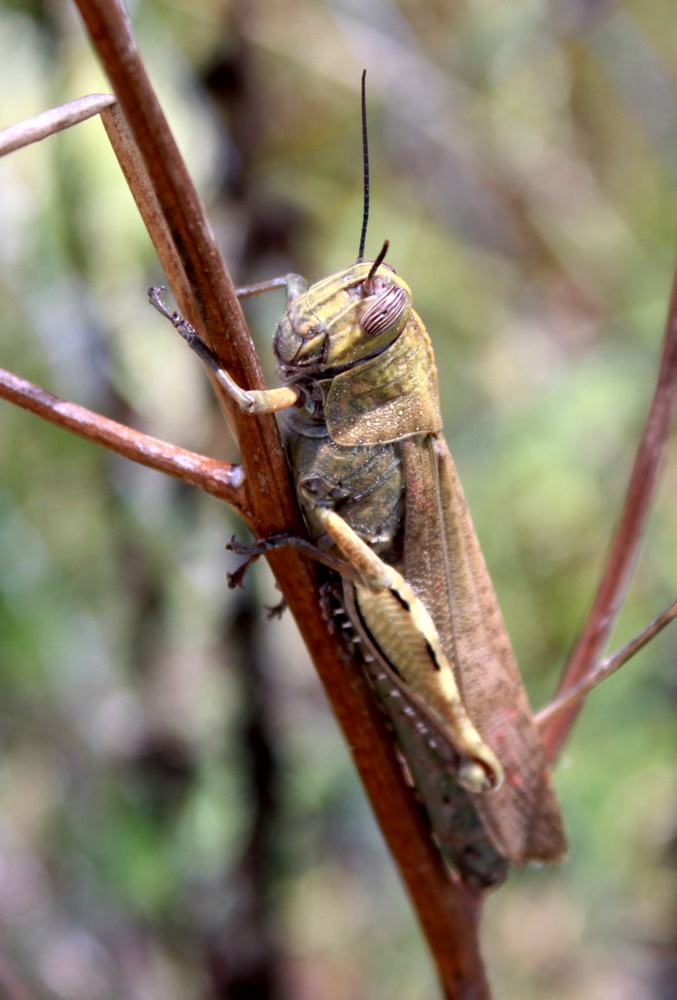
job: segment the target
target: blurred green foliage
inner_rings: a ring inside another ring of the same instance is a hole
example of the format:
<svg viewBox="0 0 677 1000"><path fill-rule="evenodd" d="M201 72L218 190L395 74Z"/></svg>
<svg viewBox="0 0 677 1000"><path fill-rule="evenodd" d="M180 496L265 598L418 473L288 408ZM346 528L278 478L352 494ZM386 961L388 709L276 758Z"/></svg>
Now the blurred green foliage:
<svg viewBox="0 0 677 1000"><path fill-rule="evenodd" d="M676 18L667 2L498 2L268 0L260 3L137 3L131 13L148 68L203 196L236 281L248 282L297 269L312 280L349 265L356 255L361 208L359 71L368 66L373 205L367 254L391 239L390 261L410 284L438 357L446 431L534 704L546 702L592 598L654 383L675 254L677 159ZM277 599L265 569L236 597L225 589L225 541L237 528L223 504L110 456L3 403L0 418L0 928L0 994L12 967L38 998L230 997L423 1000L436 992L428 958L293 624L264 621L262 606ZM484 943L497 996L562 1000L667 997L675 956L675 636L667 633L591 698L556 774L571 841L570 859L557 870L518 873L488 902ZM99 121L92 121L0 161L0 364L46 388L178 444L231 460L237 456L197 365L145 301L145 288L163 279ZM0 10L0 112L3 126L88 92L108 89L70 5L12 2ZM623 642L661 611L677 591L677 463L672 455L614 644ZM273 295L247 306L271 381L270 336L282 302Z"/></svg>

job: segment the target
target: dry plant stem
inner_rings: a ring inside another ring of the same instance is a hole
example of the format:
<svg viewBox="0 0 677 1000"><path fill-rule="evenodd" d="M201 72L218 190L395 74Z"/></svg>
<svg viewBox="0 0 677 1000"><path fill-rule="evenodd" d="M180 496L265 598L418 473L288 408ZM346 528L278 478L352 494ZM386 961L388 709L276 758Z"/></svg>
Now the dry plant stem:
<svg viewBox="0 0 677 1000"><path fill-rule="evenodd" d="M125 426L63 399L0 368L0 396L54 424L127 458L196 486L230 504L241 514L246 515L244 507L243 474L241 467L218 461L172 445Z"/></svg>
<svg viewBox="0 0 677 1000"><path fill-rule="evenodd" d="M198 329L205 330L212 345L237 381L251 388L254 381L262 385L258 360L250 344L244 318L201 204L141 60L126 12L121 3L107 0L80 0L77 4L105 70L109 77L148 180L146 190L151 189L166 223L169 234L188 281L189 301L184 302L180 289L172 288L181 310ZM231 415L240 432L245 419L227 402ZM156 246L164 263L165 244ZM114 144L118 153L123 142Z"/></svg>
<svg viewBox="0 0 677 1000"><path fill-rule="evenodd" d="M0 156L10 153L59 132L99 114L106 108L115 103L115 96L107 94L94 94L80 98L37 115L0 131Z"/></svg>
<svg viewBox="0 0 677 1000"><path fill-rule="evenodd" d="M176 300L182 309L186 306L195 312L192 290L181 259L177 252L166 221L144 162L140 156L136 144L118 103L102 111L101 119L135 202L156 250Z"/></svg>
<svg viewBox="0 0 677 1000"><path fill-rule="evenodd" d="M636 560L644 527L654 496L677 406L677 270L674 277L661 362L656 388L634 464L621 516L594 603L577 645L566 668L558 690L558 698L564 695L587 677L601 657L620 610ZM552 763L561 749L582 705L580 699L568 709L559 712L544 724L541 734L546 756Z"/></svg>
<svg viewBox="0 0 677 1000"><path fill-rule="evenodd" d="M539 729L543 729L557 715L571 706L580 703L584 697L626 663L672 621L677 617L677 601L672 604L646 628L615 653L598 664L584 679L537 714L534 721Z"/></svg>
<svg viewBox="0 0 677 1000"><path fill-rule="evenodd" d="M428 828L410 790L406 786L382 718L359 669L342 662L336 645L330 641L318 604L316 568L293 550L270 553L269 560L317 667L391 851L403 877L437 966L445 997L461 1000L484 1000L489 994L479 953L477 932L479 900L450 878L429 835ZM236 297L197 196L142 65L128 21L120 5L109 0L78 0L79 9L110 79L144 165L177 256L195 299L183 302L180 289L172 289L188 321L207 332L212 345L237 383L246 388L263 388L259 367ZM257 538L285 532L304 533L274 419L248 418L224 401L242 450L249 526Z"/></svg>

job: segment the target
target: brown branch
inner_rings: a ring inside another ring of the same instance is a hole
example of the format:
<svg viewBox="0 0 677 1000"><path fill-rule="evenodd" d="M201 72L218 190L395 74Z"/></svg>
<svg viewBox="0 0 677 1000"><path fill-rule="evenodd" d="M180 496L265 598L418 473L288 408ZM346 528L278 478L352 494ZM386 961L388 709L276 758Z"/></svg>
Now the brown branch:
<svg viewBox="0 0 677 1000"><path fill-rule="evenodd" d="M618 670L677 617L677 601L675 601L660 615L643 630L615 653L601 662L578 683L556 699L536 715L534 722L541 731L559 714L571 706L579 704L587 694Z"/></svg>
<svg viewBox="0 0 677 1000"><path fill-rule="evenodd" d="M185 308L196 314L192 289L185 270L183 261L178 253L147 169L119 104L103 110L101 116L102 122L134 199L157 253L174 295L182 310ZM199 330L204 334L204 324L200 324Z"/></svg>
<svg viewBox="0 0 677 1000"><path fill-rule="evenodd" d="M101 113L104 109L115 103L115 96L107 94L93 94L70 102L39 114L0 131L0 156L2 156L53 135Z"/></svg>
<svg viewBox="0 0 677 1000"><path fill-rule="evenodd" d="M636 560L645 524L655 493L677 406L677 269L672 289L661 362L655 391L632 471L621 516L592 608L579 640L562 677L557 696L563 696L587 677L601 657L621 608ZM579 701L568 709L560 712L543 726L542 739L547 758L551 762L556 758L572 727L581 705Z"/></svg>
<svg viewBox="0 0 677 1000"><path fill-rule="evenodd" d="M334 644L328 641L327 630L318 606L315 568L295 552L271 553L269 560L316 665L382 829L408 889L438 969L446 997L480 1000L489 996L478 948L479 900L450 878L432 841L426 821L405 782L392 749L390 737L360 670L342 662ZM172 285L181 309L192 323L207 332L211 343L238 384L250 389L263 387L259 366L236 297L197 196L141 62L131 30L121 6L106 0L78 0L78 6L110 79L136 145L191 294ZM259 538L281 531L304 532L274 420L249 418L222 400L242 448L249 526Z"/></svg>
<svg viewBox="0 0 677 1000"><path fill-rule="evenodd" d="M246 516L244 505L243 474L241 467L218 461L175 446L130 428L63 399L0 368L0 397L35 414L56 425L135 462L177 478L190 485L198 487L232 505L241 515Z"/></svg>

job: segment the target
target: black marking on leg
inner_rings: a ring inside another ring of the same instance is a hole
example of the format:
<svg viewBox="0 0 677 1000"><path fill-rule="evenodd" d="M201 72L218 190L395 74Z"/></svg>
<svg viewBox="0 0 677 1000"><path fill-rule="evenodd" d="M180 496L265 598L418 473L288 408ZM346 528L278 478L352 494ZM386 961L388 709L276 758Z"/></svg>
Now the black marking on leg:
<svg viewBox="0 0 677 1000"><path fill-rule="evenodd" d="M426 640L425 644L428 653L432 662L434 669L439 672L442 668L434 651L429 642Z"/></svg>
<svg viewBox="0 0 677 1000"><path fill-rule="evenodd" d="M410 611L411 609L410 603L403 598L395 588L390 588L391 593L402 607L407 611Z"/></svg>

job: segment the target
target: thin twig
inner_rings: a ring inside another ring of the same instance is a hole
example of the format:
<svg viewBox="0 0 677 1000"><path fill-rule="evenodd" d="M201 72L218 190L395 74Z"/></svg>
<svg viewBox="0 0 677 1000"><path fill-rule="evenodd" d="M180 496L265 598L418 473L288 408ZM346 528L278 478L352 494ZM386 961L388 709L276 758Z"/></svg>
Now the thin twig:
<svg viewBox="0 0 677 1000"><path fill-rule="evenodd" d="M189 310L198 323L201 336L205 333L200 315L196 313L193 292L181 258L177 251L163 211L156 196L155 189L124 115L119 106L115 105L102 111L101 119L137 207L153 243L174 296L181 309Z"/></svg>
<svg viewBox="0 0 677 1000"><path fill-rule="evenodd" d="M53 135L99 114L106 108L115 103L115 96L107 94L93 94L70 102L39 114L0 131L0 157Z"/></svg>
<svg viewBox="0 0 677 1000"><path fill-rule="evenodd" d="M135 462L157 470L200 488L232 505L241 515L246 516L244 505L243 472L241 466L218 461L175 446L130 428L63 399L0 368L0 396L58 426Z"/></svg>
<svg viewBox="0 0 677 1000"><path fill-rule="evenodd" d="M557 698L535 716L535 725L542 730L557 715L571 706L579 704L591 691L614 673L627 662L677 617L677 600L658 617L619 650L601 662L579 683Z"/></svg>
<svg viewBox="0 0 677 1000"><path fill-rule="evenodd" d="M677 269L672 289L661 362L655 391L632 471L621 516L597 593L586 624L563 675L558 692L558 698L564 695L587 677L601 657L621 608L636 560L645 524L655 493L668 442L677 404ZM578 702L568 709L559 712L543 725L542 738L546 756L551 762L556 758L572 727L582 703Z"/></svg>

